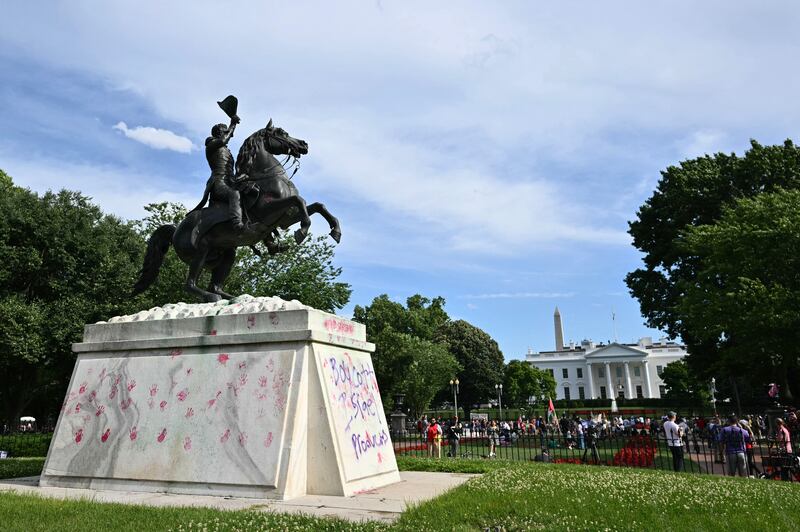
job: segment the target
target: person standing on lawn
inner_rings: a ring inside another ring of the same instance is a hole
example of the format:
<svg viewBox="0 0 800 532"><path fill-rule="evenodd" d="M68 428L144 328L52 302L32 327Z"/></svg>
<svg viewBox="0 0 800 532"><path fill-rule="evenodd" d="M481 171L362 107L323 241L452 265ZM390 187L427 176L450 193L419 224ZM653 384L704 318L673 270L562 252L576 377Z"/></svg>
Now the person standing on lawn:
<svg viewBox="0 0 800 532"><path fill-rule="evenodd" d="M461 430L462 427L458 420L458 416L455 416L449 426L447 433L449 448L448 456L456 458L459 456L459 446Z"/></svg>
<svg viewBox="0 0 800 532"><path fill-rule="evenodd" d="M421 419L418 422L418 428L422 441L426 441L427 435L427 430L429 426L429 421L428 423L427 415L423 415Z"/></svg>
<svg viewBox="0 0 800 532"><path fill-rule="evenodd" d="M664 430L667 443L672 455L673 461L673 468L675 472L684 471L684 456L682 430L679 425L675 422L676 418L676 414L673 410L668 413L668 419L664 424Z"/></svg>
<svg viewBox="0 0 800 532"><path fill-rule="evenodd" d="M588 445L585 449L583 455L583 462L586 463L587 459L587 454L591 451L592 460L594 464L598 464L601 461L597 447L598 431L598 426L591 420L586 429L586 433L588 442Z"/></svg>
<svg viewBox="0 0 800 532"><path fill-rule="evenodd" d="M499 433L496 421L492 420L487 428L487 432L489 447L489 458L496 457L496 448L499 444Z"/></svg>
<svg viewBox="0 0 800 532"><path fill-rule="evenodd" d="M749 476L755 478L756 472L759 477L764 473L756 466L753 444L754 440L755 440L752 428L747 420L739 420L739 426L748 433L750 437L748 441L745 442L745 446L748 470Z"/></svg>
<svg viewBox="0 0 800 532"><path fill-rule="evenodd" d="M720 418L717 414L708 425L709 444L714 450L715 463L725 464L725 455L723 452L723 445L721 438L722 423Z"/></svg>
<svg viewBox="0 0 800 532"><path fill-rule="evenodd" d="M427 429L427 442L428 456L432 458L435 454L437 458L441 458L441 430L435 417L430 419L430 424Z"/></svg>
<svg viewBox="0 0 800 532"><path fill-rule="evenodd" d="M746 444L750 439L749 433L740 427L738 423L739 421L736 415L731 415L728 420L728 426L722 429L720 435L720 441L724 447L726 457L728 474L730 476L734 476L738 473L742 477L748 477L746 453Z"/></svg>
<svg viewBox="0 0 800 532"><path fill-rule="evenodd" d="M779 450L787 454L792 454L793 452L790 433L786 426L786 424L782 418L776 418L776 443Z"/></svg>

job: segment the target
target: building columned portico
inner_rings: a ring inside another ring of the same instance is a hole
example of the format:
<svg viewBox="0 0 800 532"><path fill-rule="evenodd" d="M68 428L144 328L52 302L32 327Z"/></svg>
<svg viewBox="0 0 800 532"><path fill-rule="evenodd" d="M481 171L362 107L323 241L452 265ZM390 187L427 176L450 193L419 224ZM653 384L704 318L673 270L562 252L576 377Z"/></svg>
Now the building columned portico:
<svg viewBox="0 0 800 532"><path fill-rule="evenodd" d="M591 340L584 340L578 345L572 343L561 346L554 351L533 352L529 350L526 356L527 362L543 370L551 372L556 381L556 399L638 398L661 398L665 391L661 373L666 364L682 359L687 353L684 346L662 339L654 343L651 338L642 338L635 344L623 344L615 342L595 345ZM554 318L556 330L556 344L563 334L559 335L561 324L561 317L557 309Z"/></svg>

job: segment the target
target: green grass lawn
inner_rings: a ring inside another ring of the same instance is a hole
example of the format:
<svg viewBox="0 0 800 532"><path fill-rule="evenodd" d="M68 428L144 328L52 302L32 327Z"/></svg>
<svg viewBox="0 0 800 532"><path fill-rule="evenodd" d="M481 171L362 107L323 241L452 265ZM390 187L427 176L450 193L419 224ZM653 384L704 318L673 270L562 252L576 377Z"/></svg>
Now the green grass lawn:
<svg viewBox="0 0 800 532"><path fill-rule="evenodd" d="M436 499L406 511L395 526L399 530L471 530L500 527L506 530L742 530L796 530L800 519L800 485L782 482L730 478L692 474L676 474L653 470L565 465L511 463L506 467L500 467Z"/></svg>
<svg viewBox="0 0 800 532"><path fill-rule="evenodd" d="M376 523L357 524L336 520L249 511L228 512L197 508L159 508L44 499L0 492L0 527L4 530L36 531L153 530L208 531L249 530L367 530L479 530L500 527L505 530L743 530L796 530L800 517L800 484L693 474L674 474L655 470L514 462L507 460L434 460L400 456L397 461L402 470L448 471L484 474L437 498L407 510L392 527Z"/></svg>

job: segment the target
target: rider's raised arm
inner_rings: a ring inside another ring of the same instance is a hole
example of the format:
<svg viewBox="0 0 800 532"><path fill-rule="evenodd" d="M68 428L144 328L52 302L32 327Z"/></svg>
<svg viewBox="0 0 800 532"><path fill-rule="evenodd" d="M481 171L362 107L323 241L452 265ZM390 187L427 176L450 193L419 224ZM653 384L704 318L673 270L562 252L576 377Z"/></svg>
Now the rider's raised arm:
<svg viewBox="0 0 800 532"><path fill-rule="evenodd" d="M223 144L227 145L228 141L233 137L235 128L240 121L239 117L235 114L231 119L230 125L227 131L223 136L221 140L222 140Z"/></svg>

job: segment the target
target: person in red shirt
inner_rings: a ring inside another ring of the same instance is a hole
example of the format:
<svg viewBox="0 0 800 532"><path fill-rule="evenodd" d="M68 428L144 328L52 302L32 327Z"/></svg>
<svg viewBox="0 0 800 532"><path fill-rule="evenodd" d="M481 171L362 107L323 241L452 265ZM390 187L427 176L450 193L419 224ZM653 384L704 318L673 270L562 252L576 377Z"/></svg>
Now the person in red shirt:
<svg viewBox="0 0 800 532"><path fill-rule="evenodd" d="M442 431L436 419L432 417L431 423L427 430L427 448L429 457L433 457L435 453L437 458L441 458L441 437Z"/></svg>

